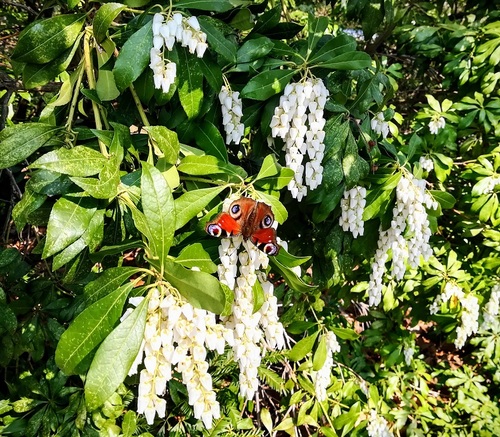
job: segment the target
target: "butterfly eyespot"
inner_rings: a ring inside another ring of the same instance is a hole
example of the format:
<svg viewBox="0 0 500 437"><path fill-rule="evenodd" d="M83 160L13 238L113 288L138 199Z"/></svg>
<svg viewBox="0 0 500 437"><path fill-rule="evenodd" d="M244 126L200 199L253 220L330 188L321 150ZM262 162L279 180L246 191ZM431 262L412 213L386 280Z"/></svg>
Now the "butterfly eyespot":
<svg viewBox="0 0 500 437"><path fill-rule="evenodd" d="M279 249L275 244L271 243L266 243L262 249L264 253L268 255L273 256L277 254Z"/></svg>
<svg viewBox="0 0 500 437"><path fill-rule="evenodd" d="M266 215L262 220L262 227L264 228L268 228L272 226L273 222L273 220L270 215Z"/></svg>
<svg viewBox="0 0 500 437"><path fill-rule="evenodd" d="M215 224L210 224L207 228L207 233L214 237L220 237L222 233L222 229L219 225Z"/></svg>
<svg viewBox="0 0 500 437"><path fill-rule="evenodd" d="M236 204L235 204L230 207L230 213L233 218L239 218L239 217L241 214L241 209L240 205Z"/></svg>

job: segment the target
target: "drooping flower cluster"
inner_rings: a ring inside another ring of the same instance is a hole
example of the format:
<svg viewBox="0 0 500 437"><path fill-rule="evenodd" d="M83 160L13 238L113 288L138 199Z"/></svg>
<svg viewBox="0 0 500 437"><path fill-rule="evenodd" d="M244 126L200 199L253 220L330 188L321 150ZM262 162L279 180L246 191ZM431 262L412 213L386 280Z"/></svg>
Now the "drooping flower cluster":
<svg viewBox="0 0 500 437"><path fill-rule="evenodd" d="M324 109L329 93L322 80L314 78L308 78L298 83L288 84L285 88L284 93L280 98L279 106L275 110L270 124L273 138L279 137L284 140L286 166L295 172L295 176L287 186L293 197L300 201L307 194L308 186L312 191L321 184L323 175L322 161L324 156L325 120L323 115Z"/></svg>
<svg viewBox="0 0 500 437"><path fill-rule="evenodd" d="M446 124L444 117L440 116L438 115L440 114L435 114L432 118L428 125L431 134L438 134L439 130L444 128Z"/></svg>
<svg viewBox="0 0 500 437"><path fill-rule="evenodd" d="M388 123L385 119L385 116L383 112L378 112L375 116L371 121L371 129L378 135L382 134L382 136L384 139L388 137L389 131L389 127Z"/></svg>
<svg viewBox="0 0 500 437"><path fill-rule="evenodd" d="M499 316L500 302L500 283L496 283L492 288L490 298L488 302L483 309L483 322L481 325L481 329L485 330L492 329L498 329L500 324Z"/></svg>
<svg viewBox="0 0 500 437"><path fill-rule="evenodd" d="M477 195L482 195L492 193L500 183L500 175L496 174L495 175L489 176L482 179L477 183L473 186L473 192L477 193Z"/></svg>
<svg viewBox="0 0 500 437"><path fill-rule="evenodd" d="M152 30L153 32L153 46L150 52L150 67L153 71L154 84L157 89L161 88L166 93L174 82L176 77L176 64L164 58L164 49L171 51L175 42L180 43L183 47L187 47L190 53L202 58L207 48L206 35L201 29L196 17L192 16L188 18L184 18L180 13L174 13L171 19L165 22L162 14L156 13L153 18Z"/></svg>
<svg viewBox="0 0 500 437"><path fill-rule="evenodd" d="M396 204L393 210L393 217L390 228L384 231L380 230L378 243L369 283L369 305L378 305L381 299L385 269L385 264L389 257L389 249L392 253L391 275L397 280L403 279L407 262L412 268L418 267L421 255L426 261L432 253L429 243L431 232L429 226L426 209L437 209L437 204L425 190L426 180L418 179L411 175L403 174L400 179L396 188Z"/></svg>
<svg viewBox="0 0 500 437"><path fill-rule="evenodd" d="M226 144L233 142L238 145L244 133L244 124L240 122L243 115L242 108L242 101L239 96L239 92L235 91L233 92L230 88L223 86L219 94L219 100L220 100L223 118L222 122L226 133Z"/></svg>
<svg viewBox="0 0 500 437"><path fill-rule="evenodd" d="M345 190L341 202L341 215L339 219L339 224L345 232L350 231L355 238L364 234L364 222L362 217L365 205L366 205L366 189L360 186L356 186L350 190Z"/></svg>
<svg viewBox="0 0 500 437"><path fill-rule="evenodd" d="M372 409L370 412L370 417L369 422L366 429L368 433L369 437L392 437L393 435L388 426L386 419L378 414L376 410Z"/></svg>
<svg viewBox="0 0 500 437"><path fill-rule="evenodd" d="M434 168L434 162L429 158L425 156L421 156L419 160L420 166L425 170L428 172L432 171Z"/></svg>
<svg viewBox="0 0 500 437"><path fill-rule="evenodd" d="M454 342L456 349L461 349L465 344L467 338L478 331L479 326L478 322L479 316L479 305L477 297L472 294L465 295L462 289L456 283L447 282L442 293L436 297L430 308L430 314L436 314L440 309L441 304L449 302L454 296L460 303L462 308L461 321L461 325L457 329L457 337Z"/></svg>
<svg viewBox="0 0 500 437"><path fill-rule="evenodd" d="M410 366L413 360L413 357L415 352L413 348L411 347L405 347L403 351L405 361L406 365Z"/></svg>
<svg viewBox="0 0 500 437"><path fill-rule="evenodd" d="M189 396L188 402L193 408L195 418L202 420L206 428L212 428L212 420L220 417L220 407L212 387L212 379L208 371L209 365L206 359L208 349L223 353L225 343L232 344L232 332L216 322L215 314L196 308L181 299L176 290L162 285L150 290L148 308L143 344L129 374L137 373L137 366L142 362L145 366L140 372L140 380L138 394L138 413L145 415L148 424L153 424L156 413L160 418L165 416L166 401L160 396L165 394L168 382L174 370L181 374ZM131 298L131 304L137 305L143 298Z"/></svg>
<svg viewBox="0 0 500 437"><path fill-rule="evenodd" d="M333 358L333 354L340 351L340 346L334 333L329 330L324 336L326 341L327 349L327 354L326 359L322 367L317 371L312 371L312 377L315 387L316 398L321 402L327 399L327 389L331 381L331 370L334 363Z"/></svg>

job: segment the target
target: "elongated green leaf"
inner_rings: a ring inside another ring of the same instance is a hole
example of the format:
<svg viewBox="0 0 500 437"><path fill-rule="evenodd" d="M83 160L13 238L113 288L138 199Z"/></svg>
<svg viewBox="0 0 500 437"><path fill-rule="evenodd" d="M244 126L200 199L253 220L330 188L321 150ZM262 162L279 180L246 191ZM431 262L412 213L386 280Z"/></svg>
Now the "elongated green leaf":
<svg viewBox="0 0 500 437"><path fill-rule="evenodd" d="M260 179L255 181L258 186L266 190L271 191L276 190L280 190L288 185L295 175L295 172L289 168L284 167L279 170L278 176L271 176Z"/></svg>
<svg viewBox="0 0 500 437"><path fill-rule="evenodd" d="M182 107L189 119L196 117L199 113L202 105L203 93L203 74L201 69L198 65L197 58L189 53L186 49L178 50L179 58L179 66L178 75L179 79L178 88L178 94Z"/></svg>
<svg viewBox="0 0 500 437"><path fill-rule="evenodd" d="M311 352L314 345L319 334L319 331L316 332L302 339L295 344L293 348L289 351L288 356L292 361L298 361L304 358L307 354Z"/></svg>
<svg viewBox="0 0 500 437"><path fill-rule="evenodd" d="M371 66L372 61L370 57L367 53L363 52L349 52L337 56L325 62L316 64L315 67L339 70L355 70L360 69L367 68Z"/></svg>
<svg viewBox="0 0 500 437"><path fill-rule="evenodd" d="M261 167L255 179L255 181L268 177L277 175L279 173L280 167L277 161L275 155L270 154L265 157Z"/></svg>
<svg viewBox="0 0 500 437"><path fill-rule="evenodd" d="M85 301L87 305L89 305L102 298L118 288L128 279L134 274L138 272L140 269L133 267L113 267L105 270L103 272L99 277L85 286L84 291Z"/></svg>
<svg viewBox="0 0 500 437"><path fill-rule="evenodd" d="M41 64L49 62L55 59L65 50L72 46L79 34L84 22L84 14L73 14L71 15L60 15L50 18L32 23L20 34L18 42L12 56L15 61L28 63Z"/></svg>
<svg viewBox="0 0 500 437"><path fill-rule="evenodd" d="M0 132L0 168L6 168L14 165L25 159L41 147L44 146L55 145L60 143L55 136L60 129L51 125L42 123L26 123L12 126L6 128Z"/></svg>
<svg viewBox="0 0 500 437"><path fill-rule="evenodd" d="M194 243L184 248L175 260L176 263L188 268L198 268L202 271L208 273L215 273L217 270L217 265L214 263L212 261L209 254L205 251L201 243Z"/></svg>
<svg viewBox="0 0 500 437"><path fill-rule="evenodd" d="M274 44L269 38L265 37L260 37L260 38L248 40L240 47L237 53L237 62L240 63L251 62L255 60L263 57L267 55L273 48Z"/></svg>
<svg viewBox="0 0 500 437"><path fill-rule="evenodd" d="M207 40L210 48L212 49L224 58L228 63L232 64L236 63L236 52L237 48L234 42L228 39L216 26L216 21L208 17L199 17L200 28L207 34Z"/></svg>
<svg viewBox="0 0 500 437"><path fill-rule="evenodd" d="M270 257L270 262L273 266L282 276L290 287L291 288L297 291L306 293L310 292L318 286L312 286L306 283L299 277L289 268L284 266L276 257Z"/></svg>
<svg viewBox="0 0 500 437"><path fill-rule="evenodd" d="M46 199L46 195L36 193L28 189L26 189L20 201L13 207L12 215L18 231L21 231L29 220L29 215L38 209L44 203Z"/></svg>
<svg viewBox="0 0 500 437"><path fill-rule="evenodd" d="M350 188L358 183L358 181L365 177L369 172L369 164L364 159L359 156L356 142L351 132L348 136L347 143L342 161L342 166L345 178L347 188Z"/></svg>
<svg viewBox="0 0 500 437"><path fill-rule="evenodd" d="M150 139L153 143L160 151L157 155L164 158L167 163L174 164L177 162L179 152L180 148L180 144L176 133L163 126L149 126L144 128L148 133Z"/></svg>
<svg viewBox="0 0 500 437"><path fill-rule="evenodd" d="M189 270L176 263L170 261L166 261L166 268L164 274L165 278L169 282L186 298L189 303L198 308L202 308L219 315L224 309L226 302L226 295L223 290L219 281L213 276L205 272Z"/></svg>
<svg viewBox="0 0 500 437"><path fill-rule="evenodd" d="M85 240L81 237L75 241L58 253L53 257L52 266L52 271L55 271L62 267L69 262L85 249L86 245Z"/></svg>
<svg viewBox="0 0 500 437"><path fill-rule="evenodd" d="M92 352L113 329L114 325L121 315L127 297L133 285L130 283L119 288L110 294L99 300L80 313L69 327L62 335L57 346L55 358L58 366L68 375L75 373L77 367L88 354Z"/></svg>
<svg viewBox="0 0 500 437"><path fill-rule="evenodd" d="M96 212L97 208L94 203L82 198L77 198L73 200L66 198L60 198L52 208L47 229L47 235L42 257L46 258L64 249L83 235L89 225L92 218Z"/></svg>
<svg viewBox="0 0 500 437"><path fill-rule="evenodd" d="M228 11L234 8L234 4L229 0L174 0L173 4L175 8L188 9L192 9L208 11L217 12L219 13ZM252 2L248 1L249 2L242 1L237 4L242 6L246 3L250 4Z"/></svg>
<svg viewBox="0 0 500 437"><path fill-rule="evenodd" d="M240 167L220 161L215 156L205 155L200 156L190 155L184 158L178 166L178 170L181 172L192 175L203 175L224 173L238 178L245 179L247 176L246 172Z"/></svg>
<svg viewBox="0 0 500 437"><path fill-rule="evenodd" d="M148 304L148 299L146 298L107 336L100 346L95 355L86 378L85 387L85 396L87 407L91 411L102 405L116 390L126 377L140 349L144 335L146 323Z"/></svg>
<svg viewBox="0 0 500 437"><path fill-rule="evenodd" d="M318 344L318 346L314 353L313 358L313 370L315 371L319 371L323 366L326 360L327 354L327 348L326 339L324 335L322 335Z"/></svg>
<svg viewBox="0 0 500 437"><path fill-rule="evenodd" d="M215 92L219 93L223 84L222 71L220 67L217 63L213 62L206 57L198 59L198 64L206 80L210 86Z"/></svg>
<svg viewBox="0 0 500 437"><path fill-rule="evenodd" d="M328 25L329 21L327 17L315 17L311 14L309 14L308 21L308 32L307 51L308 57L312 51L313 51L320 39L323 35Z"/></svg>
<svg viewBox="0 0 500 437"><path fill-rule="evenodd" d="M30 167L33 168L39 168L73 176L91 176L100 172L103 168L107 161L105 157L100 153L90 148L83 146L77 146L70 149L62 148L52 151L44 155L34 162Z"/></svg>
<svg viewBox="0 0 500 437"><path fill-rule="evenodd" d="M241 97L262 101L267 99L272 96L281 92L289 82L294 75L296 71L284 70L272 70L268 71L265 71L252 78L245 86L241 92Z"/></svg>
<svg viewBox="0 0 500 437"><path fill-rule="evenodd" d="M208 188L189 191L185 193L175 200L176 222L175 229L179 229L189 222L193 218L199 214L208 204L213 199L222 191L226 188L219 186L218 187Z"/></svg>
<svg viewBox="0 0 500 437"><path fill-rule="evenodd" d="M153 257L158 258L162 265L166 259L173 240L175 229L175 203L170 188L161 172L150 164L142 162L141 189L141 195L143 211L150 231L149 242Z"/></svg>
<svg viewBox="0 0 500 437"><path fill-rule="evenodd" d="M95 15L93 22L93 29L94 37L99 44L106 36L108 29L113 21L126 7L125 5L118 3L107 3L100 6L100 7Z"/></svg>
<svg viewBox="0 0 500 437"><path fill-rule="evenodd" d="M310 57L309 62L310 65L314 65L320 63L329 62L333 58L341 54L348 52L355 52L357 44L355 39L345 34L340 34L330 40L325 44L315 53Z"/></svg>
<svg viewBox="0 0 500 437"><path fill-rule="evenodd" d="M254 284L252 288L253 308L253 313L254 313L260 310L265 301L265 297L263 288L261 283L258 279Z"/></svg>
<svg viewBox="0 0 500 437"><path fill-rule="evenodd" d="M436 190L430 190L430 193L435 200L440 204L442 209L450 209L455 205L456 201L456 200L453 195L447 192Z"/></svg>
<svg viewBox="0 0 500 437"><path fill-rule="evenodd" d="M118 194L118 186L120 182L119 172L119 168L116 161L113 159L109 159L105 164L99 175L99 179L92 178L70 177L70 179L92 197L99 199L112 199Z"/></svg>
<svg viewBox="0 0 500 437"><path fill-rule="evenodd" d="M152 23L151 21L146 24L129 38L122 48L113 68L113 72L117 88L121 91L125 90L129 86L138 78L150 62L150 50L153 45Z"/></svg>
<svg viewBox="0 0 500 437"><path fill-rule="evenodd" d="M387 189L387 186L391 186L395 182L399 180L401 176L399 172L391 176L389 184L385 184L382 186L374 189L367 193L366 200L366 206L363 212L363 220L366 221L384 212L388 202L391 197L392 189Z"/></svg>
<svg viewBox="0 0 500 437"><path fill-rule="evenodd" d="M282 9L281 4L277 4L279 5L267 11L259 17L251 33L252 34L265 34L278 25L280 21Z"/></svg>
<svg viewBox="0 0 500 437"><path fill-rule="evenodd" d="M206 152L207 154L212 155L227 163L228 161L227 149L222 136L218 129L208 120L203 120L199 125L197 124L195 128L195 140L198 146Z"/></svg>

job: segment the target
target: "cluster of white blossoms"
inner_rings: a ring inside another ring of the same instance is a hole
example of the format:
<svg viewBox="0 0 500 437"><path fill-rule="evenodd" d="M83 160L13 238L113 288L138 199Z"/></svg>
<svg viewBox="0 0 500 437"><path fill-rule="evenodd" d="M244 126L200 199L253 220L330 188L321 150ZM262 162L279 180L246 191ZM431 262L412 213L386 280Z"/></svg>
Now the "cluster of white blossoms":
<svg viewBox="0 0 500 437"><path fill-rule="evenodd" d="M481 325L481 330L496 329L500 328L499 312L500 306L500 283L496 283L492 288L490 298L488 302L483 309L483 321Z"/></svg>
<svg viewBox="0 0 500 437"><path fill-rule="evenodd" d="M403 352L404 358L406 365L410 366L413 360L413 357L415 352L413 348L411 347L404 347Z"/></svg>
<svg viewBox="0 0 500 437"><path fill-rule="evenodd" d="M339 224L345 232L350 231L356 239L358 235L363 237L364 231L364 222L362 217L365 205L366 205L366 189L360 186L356 186L350 190L345 190L340 203L341 207L341 215L339 219Z"/></svg>
<svg viewBox="0 0 500 437"><path fill-rule="evenodd" d="M244 134L244 124L240 122L243 115L242 108L242 101L237 91L233 92L230 88L223 86L219 94L219 100L221 104L223 119L222 121L226 135L226 144L233 142L238 145Z"/></svg>
<svg viewBox="0 0 500 437"><path fill-rule="evenodd" d="M393 435L388 426L386 419L378 414L376 410L372 409L370 412L369 422L366 429L368 433L369 437L392 437Z"/></svg>
<svg viewBox="0 0 500 437"><path fill-rule="evenodd" d="M438 115L440 114L434 114L436 115L432 116L431 120L428 125L431 134L438 134L439 130L444 128L446 124L444 117L440 116Z"/></svg>
<svg viewBox="0 0 500 437"><path fill-rule="evenodd" d="M161 418L165 417L166 402L162 397L166 391L168 381L172 379L173 370L179 372L188 392L188 402L193 408L194 416L203 421L206 428L212 428L212 420L220 417L220 407L213 389L211 376L208 372L207 349L223 353L225 344L233 344L233 332L216 323L215 314L194 307L182 299L175 290L161 284L150 291L147 316L143 342L141 349L129 373L136 374L139 363L143 363L144 367L140 372L140 380L138 392L138 413L145 415L148 424L152 424L156 415ZM136 306L142 301L143 297L129 299L131 303Z"/></svg>
<svg viewBox="0 0 500 437"><path fill-rule="evenodd" d="M325 147L324 143L325 133L324 128L325 124L324 109L329 93L322 80L314 78L308 78L300 82L288 84L285 88L284 93L280 98L279 106L276 107L270 124L273 138L279 137L284 140L286 166L295 172L295 177L289 182L288 187L293 197L300 201L307 195L308 186L312 191L321 184L323 175L322 163Z"/></svg>
<svg viewBox="0 0 500 437"><path fill-rule="evenodd" d="M186 18L179 13L174 13L169 21L165 21L162 14L156 13L153 18L152 30L153 32L153 46L150 51L150 67L153 71L154 84L157 89L161 88L166 93L174 82L176 77L176 64L164 58L164 49L171 50L176 42L180 43L183 47L187 47L190 53L202 58L207 48L206 38L206 34L202 32L197 18L193 16Z"/></svg>
<svg viewBox="0 0 500 437"><path fill-rule="evenodd" d="M385 271L385 264L389 257L389 249L392 253L391 275L394 279L399 280L403 279L407 263L414 268L419 265L421 255L426 261L432 253L429 241L431 234L426 209L435 209L439 206L425 190L426 183L425 179L418 179L410 174L402 174L396 189L396 204L393 210L393 217L390 228L384 231L381 229L379 234L378 247L376 251L369 282L369 306L379 305L382 296L383 278Z"/></svg>
<svg viewBox="0 0 500 437"><path fill-rule="evenodd" d="M322 367L317 371L312 371L312 377L315 387L316 398L321 402L327 400L327 389L331 381L331 370L334 363L333 358L333 354L340 351L340 346L334 333L329 330L324 336L326 341L327 349L327 354L326 359Z"/></svg>
<svg viewBox="0 0 500 437"><path fill-rule="evenodd" d="M435 314L439 311L442 303L448 303L454 296L460 303L462 308L461 321L461 326L458 327L456 332L457 336L454 343L457 349L461 349L465 344L467 338L478 331L479 326L478 322L479 316L479 305L477 297L472 294L465 295L462 289L456 284L451 282L447 282L442 293L436 297L430 308L430 313Z"/></svg>
<svg viewBox="0 0 500 437"><path fill-rule="evenodd" d="M389 126L387 121L385 121L385 116L383 112L378 112L375 116L371 121L371 129L378 135L382 134L382 136L384 139L388 137L389 131Z"/></svg>
<svg viewBox="0 0 500 437"><path fill-rule="evenodd" d="M500 183L500 175L496 174L495 175L486 177L480 180L474 187L474 191L476 191L478 195L482 195L486 194L493 193L495 189Z"/></svg>
<svg viewBox="0 0 500 437"><path fill-rule="evenodd" d="M432 171L434 168L434 162L429 158L425 156L421 156L419 160L420 166L425 170L428 172Z"/></svg>

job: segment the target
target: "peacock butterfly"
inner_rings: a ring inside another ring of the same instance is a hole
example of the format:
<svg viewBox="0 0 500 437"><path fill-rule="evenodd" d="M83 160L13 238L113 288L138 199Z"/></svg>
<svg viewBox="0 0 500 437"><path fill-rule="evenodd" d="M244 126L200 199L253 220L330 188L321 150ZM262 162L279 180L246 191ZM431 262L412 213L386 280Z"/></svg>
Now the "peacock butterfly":
<svg viewBox="0 0 500 437"><path fill-rule="evenodd" d="M228 236L233 236L242 235L244 240L249 240L261 250L268 255L277 255L279 250L276 238L276 231L272 226L274 222L274 217L271 207L266 204L247 197L243 197L231 203L228 212L223 212L216 217L216 219L208 223L205 228L206 232L213 237L221 237L224 230Z"/></svg>

